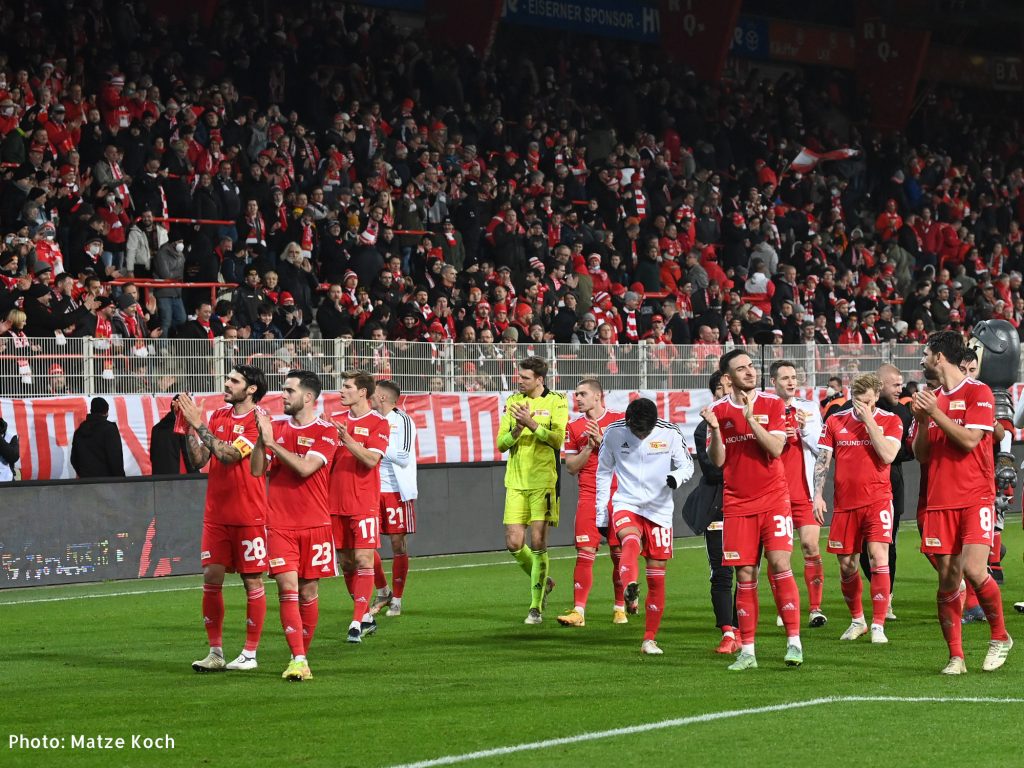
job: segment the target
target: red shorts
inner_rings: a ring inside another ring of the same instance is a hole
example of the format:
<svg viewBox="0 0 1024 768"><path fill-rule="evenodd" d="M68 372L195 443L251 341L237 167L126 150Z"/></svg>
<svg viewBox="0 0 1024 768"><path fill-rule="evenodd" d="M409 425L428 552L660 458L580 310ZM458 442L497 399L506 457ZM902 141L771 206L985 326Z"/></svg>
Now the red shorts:
<svg viewBox="0 0 1024 768"><path fill-rule="evenodd" d="M960 554L963 545L972 544L992 545L995 515L993 502L983 502L964 508L932 510L927 510L920 516L922 537L921 552L928 554Z"/></svg>
<svg viewBox="0 0 1024 768"><path fill-rule="evenodd" d="M819 524L814 518L812 501L808 500L800 501L791 501L790 506L791 515L794 529L799 529L809 525L818 526Z"/></svg>
<svg viewBox="0 0 1024 768"><path fill-rule="evenodd" d="M578 500L575 517L575 545L577 549L586 548L599 548L602 535L596 523L596 496L582 494ZM619 542L613 527L611 525L605 530L609 546L618 546Z"/></svg>
<svg viewBox="0 0 1024 768"><path fill-rule="evenodd" d="M381 533L390 535L401 534L414 534L416 529L415 500L402 501L399 492L381 492L380 499Z"/></svg>
<svg viewBox="0 0 1024 768"><path fill-rule="evenodd" d="M298 529L268 529L268 543L270 570L272 576L281 573L296 572L299 578L309 580L336 576L338 572L335 559L335 550L331 526L325 525L312 528Z"/></svg>
<svg viewBox="0 0 1024 768"><path fill-rule="evenodd" d="M789 514L773 514L768 512L749 515L728 517L723 520L723 565L734 566L750 566L758 564L762 547L766 551L784 551L791 552L793 547L793 521Z"/></svg>
<svg viewBox="0 0 1024 768"><path fill-rule="evenodd" d="M891 544L894 518L892 500L848 510L836 510L831 520L828 538L827 551L834 554L851 555L861 552L864 542L871 542Z"/></svg>
<svg viewBox="0 0 1024 768"><path fill-rule="evenodd" d="M673 533L671 527L662 527L642 516L627 510L619 510L612 513L610 531L618 535L623 528L634 526L639 529L643 547L642 556L655 560L668 560L672 558L673 548Z"/></svg>
<svg viewBox="0 0 1024 768"><path fill-rule="evenodd" d="M268 570L267 559L266 530L264 525L244 526L235 526L210 523L204 523L201 540L201 565L205 567L210 564L223 565L228 571L246 574L264 573Z"/></svg>
<svg viewBox="0 0 1024 768"><path fill-rule="evenodd" d="M335 545L338 549L376 549L380 547L380 522L379 515L350 516L332 515L331 518L333 537Z"/></svg>

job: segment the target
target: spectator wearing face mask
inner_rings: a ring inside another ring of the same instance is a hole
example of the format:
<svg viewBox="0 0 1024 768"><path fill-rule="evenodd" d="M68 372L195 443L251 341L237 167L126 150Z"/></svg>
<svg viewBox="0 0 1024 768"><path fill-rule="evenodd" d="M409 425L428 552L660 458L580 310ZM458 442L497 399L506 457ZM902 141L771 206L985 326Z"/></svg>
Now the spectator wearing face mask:
<svg viewBox="0 0 1024 768"><path fill-rule="evenodd" d="M154 277L164 280L179 282L183 281L185 264L184 242L179 234L161 246L154 257L153 264ZM163 337L167 336L170 329L184 323L187 319L182 297L182 289L178 287L161 287L154 290L158 305L159 316Z"/></svg>

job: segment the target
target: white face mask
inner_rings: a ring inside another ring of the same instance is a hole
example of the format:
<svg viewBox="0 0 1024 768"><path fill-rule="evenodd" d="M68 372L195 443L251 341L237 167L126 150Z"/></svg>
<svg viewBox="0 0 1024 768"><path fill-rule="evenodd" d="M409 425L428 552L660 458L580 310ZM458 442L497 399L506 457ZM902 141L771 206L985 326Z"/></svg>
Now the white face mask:
<svg viewBox="0 0 1024 768"><path fill-rule="evenodd" d="M99 255L102 251L102 246L98 245L93 245L89 247L89 253L93 255Z"/></svg>
<svg viewBox="0 0 1024 768"><path fill-rule="evenodd" d="M184 249L184 244L180 242L175 244L175 250L178 254L183 253Z"/></svg>

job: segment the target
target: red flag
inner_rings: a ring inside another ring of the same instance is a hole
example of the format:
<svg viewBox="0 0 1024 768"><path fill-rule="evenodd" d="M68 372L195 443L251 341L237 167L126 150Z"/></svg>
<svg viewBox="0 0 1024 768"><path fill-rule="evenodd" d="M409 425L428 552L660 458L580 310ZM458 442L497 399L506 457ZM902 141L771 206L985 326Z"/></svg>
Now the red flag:
<svg viewBox="0 0 1024 768"><path fill-rule="evenodd" d="M804 147L791 163L789 168L794 171L804 173L808 172L814 169L819 162L831 160L841 160L859 155L859 150L850 148L846 148L820 153L814 151Z"/></svg>

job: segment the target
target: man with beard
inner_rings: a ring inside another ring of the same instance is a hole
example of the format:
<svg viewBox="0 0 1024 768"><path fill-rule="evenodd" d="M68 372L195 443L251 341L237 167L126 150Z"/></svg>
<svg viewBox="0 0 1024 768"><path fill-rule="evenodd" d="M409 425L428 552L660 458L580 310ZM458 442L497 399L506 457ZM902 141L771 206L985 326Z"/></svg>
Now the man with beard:
<svg viewBox="0 0 1024 768"><path fill-rule="evenodd" d="M734 392L700 411L710 434L708 456L724 473L723 514L723 563L736 567L738 584L736 602L742 640L741 652L729 669L735 671L756 669L755 642L758 610L757 579L762 549L767 560L777 609L784 622L787 637L786 666L800 666L804 660L800 636L800 596L791 568L793 529L785 467L781 458L786 442L785 404L778 396L757 391L757 370L748 353L738 349L726 353L720 360L719 369L732 383Z"/></svg>
<svg viewBox="0 0 1024 768"><path fill-rule="evenodd" d="M191 665L198 672L257 669L256 655L266 611L262 574L267 570L267 553L265 533L266 505L263 480L253 476L243 461L251 455L259 437L256 405L267 391L264 373L256 367L239 364L229 372L224 383L224 405L211 415L209 427L204 423L201 409L188 394L180 393L173 406L192 430L188 444L189 459L194 467L201 468L212 461L208 477L201 550L204 580L203 595L203 619L209 642L209 654ZM246 641L241 655L228 664L224 658L222 637L224 614L223 587L225 572L240 573L247 595Z"/></svg>
<svg viewBox="0 0 1024 768"><path fill-rule="evenodd" d="M950 660L941 673L958 676L967 672L962 644L960 584L962 577L972 584L990 627L991 641L981 670L990 672L1002 667L1014 642L1005 629L1000 588L987 571L995 520L994 456L992 445L994 402L990 387L965 376L958 368L967 350L963 337L956 331L939 331L929 336L920 362L927 377L935 378L940 385L939 391L918 391L910 404L917 425L912 447L917 460L928 465L927 505L922 519L922 552L933 557L939 575L938 606L940 624L949 649Z"/></svg>
<svg viewBox="0 0 1024 768"><path fill-rule="evenodd" d="M335 427L317 416L317 400L321 392L320 378L310 370L291 370L286 375L282 389L284 413L291 418L272 422L266 413L257 414L259 437L250 459L251 474L261 480L269 470L267 501L267 552L271 573L278 585L281 623L291 652L291 660L282 676L286 680L300 682L313 677L306 659L318 621L318 586L320 577L336 575L328 499L330 467L337 449L337 435Z"/></svg>

